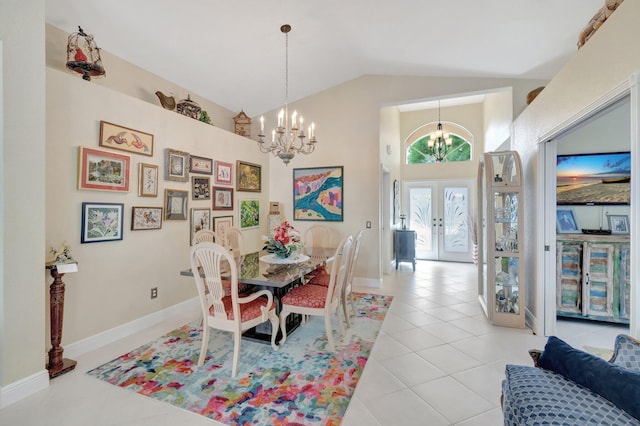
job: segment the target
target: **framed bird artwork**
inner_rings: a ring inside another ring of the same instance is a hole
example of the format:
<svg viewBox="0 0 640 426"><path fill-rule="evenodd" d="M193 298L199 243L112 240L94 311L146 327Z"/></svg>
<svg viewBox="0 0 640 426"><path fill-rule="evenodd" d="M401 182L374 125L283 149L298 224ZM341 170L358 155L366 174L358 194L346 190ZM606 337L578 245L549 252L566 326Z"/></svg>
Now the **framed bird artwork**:
<svg viewBox="0 0 640 426"><path fill-rule="evenodd" d="M153 135L151 134L118 125L104 121L100 121L100 133L99 146L115 149L148 156L153 156Z"/></svg>

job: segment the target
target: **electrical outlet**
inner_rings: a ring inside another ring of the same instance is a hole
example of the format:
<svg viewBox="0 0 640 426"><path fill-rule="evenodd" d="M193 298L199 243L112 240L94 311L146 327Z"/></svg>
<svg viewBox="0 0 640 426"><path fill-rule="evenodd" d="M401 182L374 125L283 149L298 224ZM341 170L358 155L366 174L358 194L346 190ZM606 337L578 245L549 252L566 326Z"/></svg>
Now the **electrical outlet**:
<svg viewBox="0 0 640 426"><path fill-rule="evenodd" d="M153 287L152 289L151 287L151 299L154 299L158 297L158 289L157 287Z"/></svg>
<svg viewBox="0 0 640 426"><path fill-rule="evenodd" d="M372 221L366 221L366 228L369 229L370 229L372 225L371 222Z"/></svg>

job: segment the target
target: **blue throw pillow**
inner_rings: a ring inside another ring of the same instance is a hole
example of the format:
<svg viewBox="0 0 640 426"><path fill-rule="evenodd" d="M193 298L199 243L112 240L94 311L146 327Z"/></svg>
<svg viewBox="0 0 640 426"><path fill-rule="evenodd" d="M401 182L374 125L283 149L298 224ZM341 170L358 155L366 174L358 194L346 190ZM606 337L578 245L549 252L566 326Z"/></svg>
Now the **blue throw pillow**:
<svg viewBox="0 0 640 426"><path fill-rule="evenodd" d="M574 348L555 336L550 336L544 350L537 363L539 367L555 372L576 383L591 390L605 398L640 421L640 372L635 372L611 363L588 353Z"/></svg>

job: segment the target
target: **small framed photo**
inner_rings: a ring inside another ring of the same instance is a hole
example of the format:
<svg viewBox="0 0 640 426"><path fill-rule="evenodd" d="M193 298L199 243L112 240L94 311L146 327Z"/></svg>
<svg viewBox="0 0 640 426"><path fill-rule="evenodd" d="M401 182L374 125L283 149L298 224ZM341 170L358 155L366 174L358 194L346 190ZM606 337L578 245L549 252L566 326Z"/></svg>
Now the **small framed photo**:
<svg viewBox="0 0 640 426"><path fill-rule="evenodd" d="M232 171L233 167L231 163L222 162L220 161L215 161L215 184L232 184Z"/></svg>
<svg viewBox="0 0 640 426"><path fill-rule="evenodd" d="M630 230L629 225L629 215L607 215L608 220L609 228L612 234L629 234Z"/></svg>
<svg viewBox="0 0 640 426"><path fill-rule="evenodd" d="M209 230L211 225L211 210L207 208L192 208L191 211L190 241L190 245L193 245L193 241L195 233L199 231L204 229Z"/></svg>
<svg viewBox="0 0 640 426"><path fill-rule="evenodd" d="M574 210L572 208L558 207L556 215L557 223L557 233L580 233L581 231L577 223Z"/></svg>
<svg viewBox="0 0 640 426"><path fill-rule="evenodd" d="M138 196L143 197L158 197L158 167L159 166L145 163L139 163L138 166L139 177L138 188Z"/></svg>
<svg viewBox="0 0 640 426"><path fill-rule="evenodd" d="M213 210L233 210L233 189L225 187L212 187L213 203Z"/></svg>
<svg viewBox="0 0 640 426"><path fill-rule="evenodd" d="M123 217L124 203L100 203L82 202L82 218L81 243L89 243L110 241L123 240Z"/></svg>
<svg viewBox="0 0 640 426"><path fill-rule="evenodd" d="M191 176L192 188L192 200L211 200L210 185L210 177L195 176Z"/></svg>
<svg viewBox="0 0 640 426"><path fill-rule="evenodd" d="M237 184L236 188L238 191L257 192L261 192L261 166L256 164L245 162L238 160L236 166L236 174Z"/></svg>
<svg viewBox="0 0 640 426"><path fill-rule="evenodd" d="M129 192L130 156L83 147L79 147L78 166L78 189L82 189L112 191Z"/></svg>
<svg viewBox="0 0 640 426"><path fill-rule="evenodd" d="M193 173L213 175L213 160L209 158L202 157L190 155L190 163L189 171Z"/></svg>
<svg viewBox="0 0 640 426"><path fill-rule="evenodd" d="M100 133L99 146L125 151L148 156L153 156L153 135L148 133L104 121L100 121Z"/></svg>
<svg viewBox="0 0 640 426"><path fill-rule="evenodd" d="M162 225L163 207L133 207L132 209L132 213L131 230L154 230L161 229Z"/></svg>
<svg viewBox="0 0 640 426"><path fill-rule="evenodd" d="M222 237L226 235L227 229L233 226L233 216L222 216L218 217L213 217L213 230L218 236Z"/></svg>
<svg viewBox="0 0 640 426"><path fill-rule="evenodd" d="M258 227L260 223L260 209L259 200L240 200L240 211L239 215L240 221L240 229L253 228Z"/></svg>
<svg viewBox="0 0 640 426"><path fill-rule="evenodd" d="M187 220L188 191L171 189L165 189L165 220Z"/></svg>
<svg viewBox="0 0 640 426"><path fill-rule="evenodd" d="M188 182L189 178L189 160L190 154L188 153L171 149L166 149L165 154L165 179L167 180L183 182Z"/></svg>

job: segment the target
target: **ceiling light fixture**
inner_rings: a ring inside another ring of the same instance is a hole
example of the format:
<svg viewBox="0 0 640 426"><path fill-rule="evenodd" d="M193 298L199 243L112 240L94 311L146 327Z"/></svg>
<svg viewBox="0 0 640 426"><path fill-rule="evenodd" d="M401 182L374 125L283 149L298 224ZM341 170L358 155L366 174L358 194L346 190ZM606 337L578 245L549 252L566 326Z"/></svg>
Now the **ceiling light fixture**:
<svg viewBox="0 0 640 426"><path fill-rule="evenodd" d="M438 122L436 132L429 134L428 146L435 161L438 162L442 162L445 158L448 151L452 144L452 139L449 133L444 133L440 119L440 99L438 102Z"/></svg>
<svg viewBox="0 0 640 426"><path fill-rule="evenodd" d="M266 153L270 152L275 156L279 157L287 165L294 158L296 154L309 154L313 152L317 141L315 135L315 124L311 123L307 132L309 140L305 143L306 136L303 127L303 116L298 117L298 113L294 109L289 122L288 101L288 34L291 30L291 26L287 24L280 26L280 31L285 34L285 107L278 113L277 126L272 131L271 143L266 146L264 138L264 115L260 119L260 132L257 140L261 152Z"/></svg>

